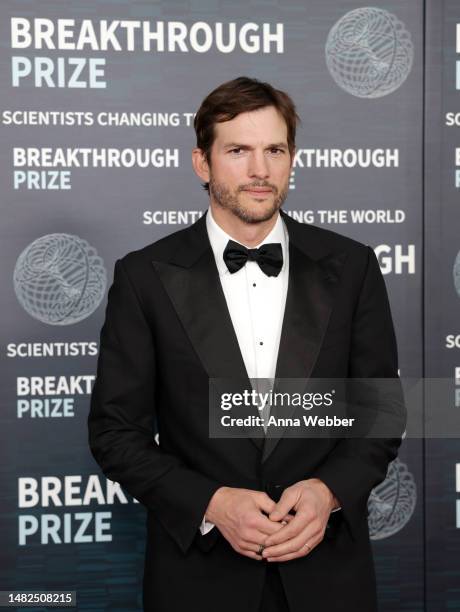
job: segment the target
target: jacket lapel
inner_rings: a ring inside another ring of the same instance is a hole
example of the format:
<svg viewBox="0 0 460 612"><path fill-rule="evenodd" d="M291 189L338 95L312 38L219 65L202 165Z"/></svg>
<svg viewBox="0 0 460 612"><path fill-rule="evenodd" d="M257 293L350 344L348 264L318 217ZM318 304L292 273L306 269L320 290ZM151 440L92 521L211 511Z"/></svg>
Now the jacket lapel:
<svg viewBox="0 0 460 612"><path fill-rule="evenodd" d="M274 392L292 392L294 388L300 394L306 386L300 382L288 379L305 379L310 377L318 357L332 310L341 273L346 257L346 252L336 252L316 260L310 253L315 250L305 233L305 227L295 223L288 215L282 212L289 234L289 282L275 376ZM268 459L282 436L285 428L272 426L268 428L262 455L262 462ZM274 405L270 411L270 415L289 418L296 409L296 405L285 408ZM321 252L318 248L316 256Z"/></svg>
<svg viewBox="0 0 460 612"><path fill-rule="evenodd" d="M241 392L245 389L251 390L251 386L222 288L212 249L209 240L203 215L196 223L183 233L182 246L167 263L158 261L152 262L196 352L209 377L216 379L227 379L225 388L226 392ZM264 432L262 427L245 427L246 435L251 439L258 449L262 449ZM258 416L257 408L249 414Z"/></svg>

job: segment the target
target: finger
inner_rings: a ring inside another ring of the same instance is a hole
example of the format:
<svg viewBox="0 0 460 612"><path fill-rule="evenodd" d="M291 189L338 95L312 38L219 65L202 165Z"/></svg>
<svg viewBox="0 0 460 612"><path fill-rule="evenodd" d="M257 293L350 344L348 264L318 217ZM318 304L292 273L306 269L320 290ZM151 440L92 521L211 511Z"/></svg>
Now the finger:
<svg viewBox="0 0 460 612"><path fill-rule="evenodd" d="M296 537L307 527L310 522L309 516L301 512L297 512L297 514L284 526L275 533L269 536L266 542L266 547L276 545Z"/></svg>
<svg viewBox="0 0 460 612"><path fill-rule="evenodd" d="M266 539L273 531L267 532L253 528L245 529L241 530L235 534L239 541L252 544L252 550L257 550L260 544L265 544ZM272 524L276 528L278 524Z"/></svg>
<svg viewBox="0 0 460 612"><path fill-rule="evenodd" d="M258 544L253 541L240 540L239 543L239 548L247 552L255 553L258 558L262 558L261 544L262 546L263 544L263 537L260 541L260 544Z"/></svg>
<svg viewBox="0 0 460 612"><path fill-rule="evenodd" d="M266 546L263 552L263 556L267 558L270 557L277 557L301 551L303 547L305 547L304 553L309 546L311 549L311 541L314 539L307 533L307 529L302 532L296 537L276 545ZM306 542L307 546L305 546Z"/></svg>
<svg viewBox="0 0 460 612"><path fill-rule="evenodd" d="M254 530L249 533L245 534L245 539L254 542L262 542L266 538L276 533L293 519L295 515L287 514L283 519L284 525L282 521L278 522L272 521L262 514L256 516L251 526Z"/></svg>
<svg viewBox="0 0 460 612"><path fill-rule="evenodd" d="M277 521L281 520L284 516L290 512L290 511L298 501L298 494L294 490L286 489L281 496L276 506L272 511L269 516L270 520Z"/></svg>
<svg viewBox="0 0 460 612"><path fill-rule="evenodd" d="M295 516L296 515L292 514L289 513L285 515L280 523L285 525L287 524L291 521L292 521Z"/></svg>
<svg viewBox="0 0 460 612"><path fill-rule="evenodd" d="M299 551L295 553L292 553L281 556L275 557L270 557L266 558L266 561L271 562L283 562L298 558L304 557L305 556L311 552L311 550L305 549L308 552Z"/></svg>
<svg viewBox="0 0 460 612"><path fill-rule="evenodd" d="M288 514L280 521L273 524L279 525L279 527L280 529L285 526L291 521L293 520L294 516L295 515Z"/></svg>
<svg viewBox="0 0 460 612"><path fill-rule="evenodd" d="M262 521L258 520L252 522L251 528L244 531L244 535L240 532L240 538L250 549L252 544L252 550L257 550L259 545L253 543L265 544L267 537L271 535L284 527L294 517L291 515L287 515L285 520L276 523L264 517Z"/></svg>
<svg viewBox="0 0 460 612"><path fill-rule="evenodd" d="M283 526L289 523L293 519L295 515L291 514L287 514L279 521L270 521L275 525Z"/></svg>
<svg viewBox="0 0 460 612"><path fill-rule="evenodd" d="M286 528L280 522L276 522L272 521L264 515L260 514L251 523L251 527L264 535L264 537L270 536L276 533L282 528Z"/></svg>
<svg viewBox="0 0 460 612"><path fill-rule="evenodd" d="M248 550L240 548L235 550L242 555L248 557L257 561L259 561L263 560L263 557L255 552L251 550Z"/></svg>
<svg viewBox="0 0 460 612"><path fill-rule="evenodd" d="M276 522L270 521L274 525L274 529L270 531L271 532L264 537L271 537L271 536L276 533L280 530L284 528L288 523L289 522L284 520L282 521Z"/></svg>
<svg viewBox="0 0 460 612"><path fill-rule="evenodd" d="M317 537L307 540L307 542L302 535L301 544L297 543L287 549L282 553L275 553L267 550L267 553L263 550L263 557L267 560L269 559L273 561L279 561L289 560L289 558L299 558L307 555L322 541L323 537Z"/></svg>
<svg viewBox="0 0 460 612"><path fill-rule="evenodd" d="M255 501L259 509L269 514L276 508L276 502L269 497L265 492L259 491L255 497Z"/></svg>
<svg viewBox="0 0 460 612"><path fill-rule="evenodd" d="M324 539L324 530L313 530L309 527L297 537L287 542L274 546L266 546L263 552L263 556L267 558L278 558L287 554L292 554L300 551L300 553L307 554Z"/></svg>

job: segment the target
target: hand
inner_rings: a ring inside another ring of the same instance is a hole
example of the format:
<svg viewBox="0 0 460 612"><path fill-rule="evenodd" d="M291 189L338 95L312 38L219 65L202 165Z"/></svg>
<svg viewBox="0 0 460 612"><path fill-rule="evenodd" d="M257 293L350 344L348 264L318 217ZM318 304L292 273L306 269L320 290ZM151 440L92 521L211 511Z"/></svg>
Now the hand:
<svg viewBox="0 0 460 612"><path fill-rule="evenodd" d="M276 507L269 514L270 520L277 522L282 517L289 513L291 509L295 509L295 517L282 529L266 538L263 557L270 561L286 561L305 556L323 540L327 522L332 509L340 505L328 487L319 478L300 481L285 489Z"/></svg>
<svg viewBox="0 0 460 612"><path fill-rule="evenodd" d="M266 515L275 510L277 504L264 492L247 489L224 487L220 487L212 496L205 514L206 519L215 524L234 550L243 555L258 560L262 560L261 555L257 554L260 544L264 543L267 536L274 534L284 526L283 521L288 522L293 519L292 515L280 517L279 521L270 520Z"/></svg>

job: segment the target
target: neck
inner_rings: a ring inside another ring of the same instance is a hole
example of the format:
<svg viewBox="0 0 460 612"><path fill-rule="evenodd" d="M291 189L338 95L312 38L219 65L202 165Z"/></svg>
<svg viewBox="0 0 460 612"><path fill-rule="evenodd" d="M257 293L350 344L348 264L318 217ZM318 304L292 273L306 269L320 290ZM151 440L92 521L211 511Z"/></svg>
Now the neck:
<svg viewBox="0 0 460 612"><path fill-rule="evenodd" d="M279 216L279 212L276 213L268 220L255 223L249 223L245 222L240 219L230 211L214 204L211 201L210 206L212 215L217 224L229 235L238 242L251 249L261 243L274 227Z"/></svg>

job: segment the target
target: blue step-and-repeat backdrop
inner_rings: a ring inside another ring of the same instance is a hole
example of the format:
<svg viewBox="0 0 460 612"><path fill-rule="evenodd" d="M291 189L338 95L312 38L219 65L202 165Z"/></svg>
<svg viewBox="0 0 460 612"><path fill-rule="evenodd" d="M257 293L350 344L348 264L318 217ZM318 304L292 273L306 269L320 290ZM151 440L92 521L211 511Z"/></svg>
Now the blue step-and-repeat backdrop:
<svg viewBox="0 0 460 612"><path fill-rule="evenodd" d="M330 228L369 244L375 250L388 288L398 339L401 377L449 379L459 386L448 409L460 412L460 5L456 0L389 0L370 7L348 0L215 1L117 0L65 2L58 0L3 0L0 5L0 164L1 248L0 489L1 547L0 590L75 590L80 610L140 611L145 537L145 508L102 474L88 450L86 424L107 294L115 259L196 221L208 207L208 197L191 167L191 149L196 145L192 119L204 96L221 83L243 75L267 81L292 95L302 121L285 210L297 220ZM460 610L460 441L455 438L407 437L384 482L373 491L369 500L369 526L375 555L381 611Z"/></svg>

